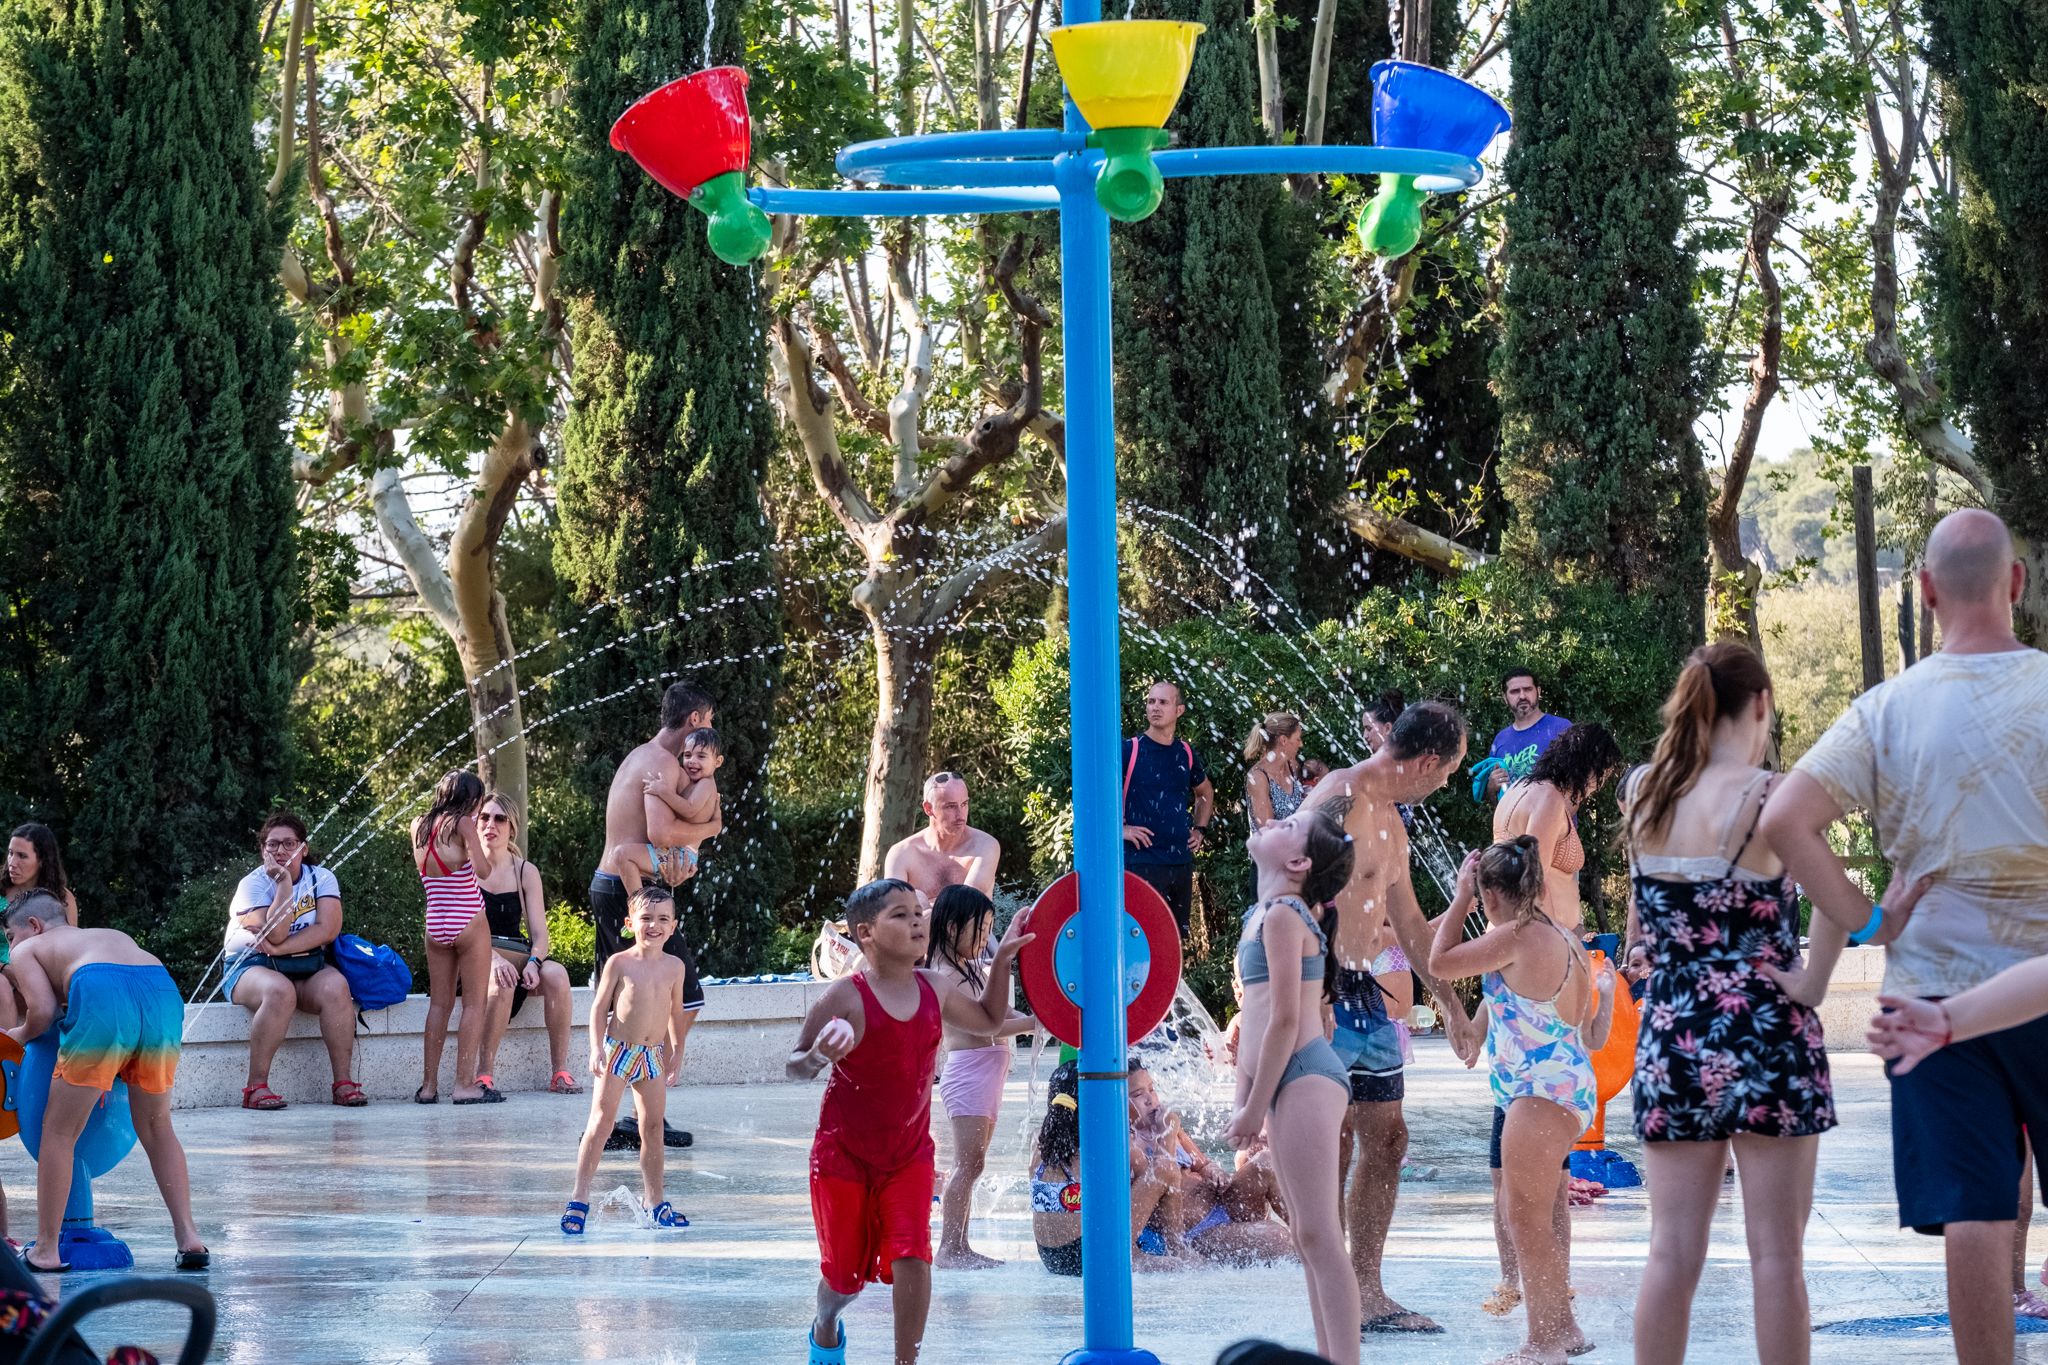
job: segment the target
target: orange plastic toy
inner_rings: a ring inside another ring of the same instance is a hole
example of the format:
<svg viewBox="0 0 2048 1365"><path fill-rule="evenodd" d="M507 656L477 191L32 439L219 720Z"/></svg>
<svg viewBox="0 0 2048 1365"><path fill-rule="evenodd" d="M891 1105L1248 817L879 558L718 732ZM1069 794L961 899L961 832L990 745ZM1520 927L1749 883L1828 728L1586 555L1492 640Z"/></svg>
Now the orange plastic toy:
<svg viewBox="0 0 2048 1365"><path fill-rule="evenodd" d="M1604 1133L1605 1109L1608 1101L1625 1090L1633 1077L1640 1018L1638 1005L1629 994L1626 981L1616 976L1616 994L1611 1027L1605 1045L1592 1055L1599 1107L1591 1125L1575 1146L1576 1151L1597 1151L1605 1148ZM1591 952L1595 978L1605 962L1605 953L1596 948Z"/></svg>

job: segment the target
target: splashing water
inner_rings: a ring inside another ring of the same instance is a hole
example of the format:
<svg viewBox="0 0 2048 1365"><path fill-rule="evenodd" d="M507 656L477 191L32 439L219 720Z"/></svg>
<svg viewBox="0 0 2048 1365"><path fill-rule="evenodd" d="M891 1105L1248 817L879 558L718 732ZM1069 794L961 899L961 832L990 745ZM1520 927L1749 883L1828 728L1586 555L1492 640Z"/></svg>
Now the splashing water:
<svg viewBox="0 0 2048 1365"><path fill-rule="evenodd" d="M702 67L707 69L711 67L713 62L712 51L716 20L716 0L707 0L707 14L703 53Z"/></svg>

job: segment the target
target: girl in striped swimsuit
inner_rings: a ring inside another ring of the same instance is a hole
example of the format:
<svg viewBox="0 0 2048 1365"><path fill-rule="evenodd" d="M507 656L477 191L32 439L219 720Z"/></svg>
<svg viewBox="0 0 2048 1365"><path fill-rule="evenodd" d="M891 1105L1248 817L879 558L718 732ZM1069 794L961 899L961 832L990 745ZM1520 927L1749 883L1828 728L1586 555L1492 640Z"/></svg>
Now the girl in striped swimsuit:
<svg viewBox="0 0 2048 1365"><path fill-rule="evenodd" d="M413 824L414 858L423 883L430 1004L424 1030L424 1079L415 1094L415 1103L437 1103L440 1063L459 982L462 996L477 1006L464 1009L457 1039L455 1105L503 1102L503 1094L477 1081L485 1001L493 972L511 976L510 966L492 952L477 874L490 875L493 857L479 836L474 818L485 797L485 788L476 774L454 769L439 780L430 809Z"/></svg>

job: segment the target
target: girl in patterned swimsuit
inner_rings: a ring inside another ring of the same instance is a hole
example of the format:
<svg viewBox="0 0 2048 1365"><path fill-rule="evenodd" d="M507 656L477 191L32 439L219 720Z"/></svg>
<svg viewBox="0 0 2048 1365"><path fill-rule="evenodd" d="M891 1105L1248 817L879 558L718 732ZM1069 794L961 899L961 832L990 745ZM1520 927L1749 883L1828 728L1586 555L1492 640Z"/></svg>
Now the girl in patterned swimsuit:
<svg viewBox="0 0 2048 1365"><path fill-rule="evenodd" d="M1598 1105L1590 1053L1605 1042L1616 981L1610 968L1595 978L1584 948L1545 912L1543 850L1535 836L1522 835L1467 857L1459 872L1455 900L1438 922L1429 971L1444 980L1480 975L1488 1020L1486 1051L1495 1103L1507 1113L1503 1137L1503 1194L1528 1309L1526 1341L1505 1362L1554 1365L1593 1349L1574 1318L1567 1290L1568 1262L1552 1218L1562 1159L1591 1121ZM1460 942L1476 894L1482 898L1489 929L1470 942Z"/></svg>
<svg viewBox="0 0 2048 1365"><path fill-rule="evenodd" d="M1813 916L1812 963L1799 971L1797 893L1756 824L1775 777L1761 769L1771 730L1771 682L1760 660L1741 644L1724 643L1694 651L1663 709L1664 730L1651 762L1623 782L1634 894L1629 940L1646 942L1651 964L1643 1004L1634 1087L1634 1123L1643 1142L1652 1213L1651 1247L1635 1310L1637 1361L1678 1363L1686 1356L1690 1312L1730 1146L1739 1165L1752 1270L1758 1359L1769 1365L1808 1360L1810 1320L1802 1267L1802 1241L1811 1203L1818 1135L1836 1124L1821 1026L1808 1004L1816 1003L1847 937L1827 916Z"/></svg>

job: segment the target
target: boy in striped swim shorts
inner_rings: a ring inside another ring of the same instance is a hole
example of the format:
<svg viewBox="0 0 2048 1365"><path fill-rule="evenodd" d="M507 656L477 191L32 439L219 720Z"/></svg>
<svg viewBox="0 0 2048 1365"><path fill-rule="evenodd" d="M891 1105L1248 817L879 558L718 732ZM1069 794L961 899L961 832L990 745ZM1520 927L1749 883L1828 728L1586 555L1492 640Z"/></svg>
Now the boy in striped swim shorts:
<svg viewBox="0 0 2048 1365"><path fill-rule="evenodd" d="M93 1110L118 1081L126 1082L134 1130L149 1159L175 1230L178 1270L204 1270L211 1260L192 1218L187 1160L171 1124L171 1090L182 1040L183 1000L164 964L115 929L71 927L62 902L40 890L11 902L3 923L10 959L5 969L15 991L0 991L0 1025L26 1024L22 1037L36 1040L56 1025L58 1042L37 1164L38 1238L24 1257L31 1270L59 1274L71 1268L59 1259L60 1233L72 1182L74 1149ZM16 1017L13 992L18 990L25 1013Z"/></svg>
<svg viewBox="0 0 2048 1365"><path fill-rule="evenodd" d="M590 1071L595 1079L590 1117L581 1142L574 1188L560 1222L563 1234L582 1235L589 1212L589 1191L624 1092L631 1087L641 1132L662 1131L666 1087L675 1081L667 1060L679 1054L678 1040L687 1027L684 999L685 967L663 947L677 925L672 895L662 887L644 886L633 893L627 909L634 936L630 947L605 960L590 1012ZM686 1228L689 1222L663 1196L665 1147L657 1142L640 1144L644 1204L655 1227Z"/></svg>

